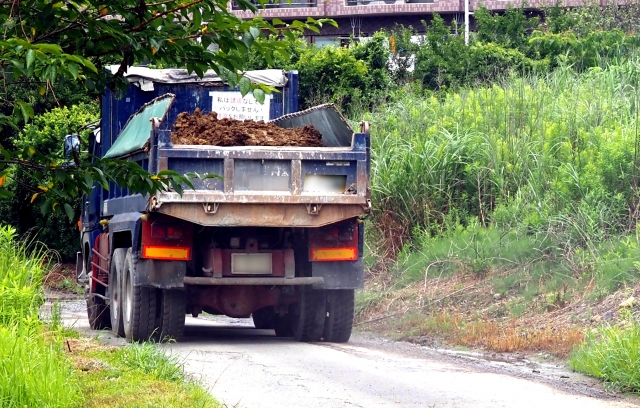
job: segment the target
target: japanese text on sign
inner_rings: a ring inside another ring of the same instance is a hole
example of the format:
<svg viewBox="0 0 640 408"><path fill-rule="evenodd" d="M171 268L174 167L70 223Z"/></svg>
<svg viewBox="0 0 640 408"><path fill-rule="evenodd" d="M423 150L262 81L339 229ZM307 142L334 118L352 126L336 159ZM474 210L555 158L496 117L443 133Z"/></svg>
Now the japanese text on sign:
<svg viewBox="0 0 640 408"><path fill-rule="evenodd" d="M240 92L217 92L213 91L208 93L212 98L212 111L217 113L219 119L228 118L239 120L269 121L270 99L268 94L262 105L250 93L243 97Z"/></svg>

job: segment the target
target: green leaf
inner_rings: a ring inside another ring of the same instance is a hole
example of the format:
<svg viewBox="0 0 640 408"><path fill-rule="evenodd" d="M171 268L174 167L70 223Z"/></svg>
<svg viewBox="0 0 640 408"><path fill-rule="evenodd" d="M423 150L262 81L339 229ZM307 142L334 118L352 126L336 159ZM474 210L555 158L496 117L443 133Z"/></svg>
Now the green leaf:
<svg viewBox="0 0 640 408"><path fill-rule="evenodd" d="M51 208L52 202L53 201L51 198L47 198L40 206L41 213L43 214L47 214Z"/></svg>
<svg viewBox="0 0 640 408"><path fill-rule="evenodd" d="M74 211L72 207L67 203L64 204L64 209L70 221L73 221L74 217Z"/></svg>
<svg viewBox="0 0 640 408"><path fill-rule="evenodd" d="M26 60L27 68L30 68L33 64L35 60L36 54L34 50L33 49L29 49L26 54Z"/></svg>
<svg viewBox="0 0 640 408"><path fill-rule="evenodd" d="M252 35L254 39L258 39L260 37L261 33L261 32L257 27L253 26L252 25L249 29L250 34Z"/></svg>
<svg viewBox="0 0 640 408"><path fill-rule="evenodd" d="M241 77L239 83L239 87L241 94L243 97L248 94L251 90L252 88L252 84L250 79L246 77Z"/></svg>
<svg viewBox="0 0 640 408"><path fill-rule="evenodd" d="M77 79L78 75L79 69L78 65L74 63L68 63L67 66L68 71L69 71L74 79Z"/></svg>
<svg viewBox="0 0 640 408"><path fill-rule="evenodd" d="M253 90L253 95L256 100L261 104L263 104L265 100L265 92L261 89L257 88Z"/></svg>
<svg viewBox="0 0 640 408"><path fill-rule="evenodd" d="M158 173L157 175L162 177L163 176L179 176L179 173L175 171L171 170L163 170L159 172Z"/></svg>
<svg viewBox="0 0 640 408"><path fill-rule="evenodd" d="M56 56L60 56L62 53L61 49L59 45L49 44L35 44L34 46L44 53L48 53L53 55Z"/></svg>
<svg viewBox="0 0 640 408"><path fill-rule="evenodd" d="M202 16L199 8L195 7L197 8L192 8L193 22L194 27L199 29L202 24Z"/></svg>
<svg viewBox="0 0 640 408"><path fill-rule="evenodd" d="M18 106L22 114L23 118L25 122L28 122L31 117L33 117L34 113L32 106L22 101L15 101Z"/></svg>

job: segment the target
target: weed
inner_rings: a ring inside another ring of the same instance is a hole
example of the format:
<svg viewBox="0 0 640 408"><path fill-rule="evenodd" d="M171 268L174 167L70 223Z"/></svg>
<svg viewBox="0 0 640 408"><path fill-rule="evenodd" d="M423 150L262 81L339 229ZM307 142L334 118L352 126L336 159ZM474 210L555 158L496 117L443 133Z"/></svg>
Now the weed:
<svg viewBox="0 0 640 408"><path fill-rule="evenodd" d="M127 345L126 347L119 349L112 355L113 359L119 360L128 368L135 370L139 370L145 374L151 375L154 379L170 381L181 381L185 379L183 367L184 363L177 357L173 356L169 356L155 345L151 343L139 343Z"/></svg>
<svg viewBox="0 0 640 408"><path fill-rule="evenodd" d="M132 344L122 348L105 347L93 340L84 339L73 343L69 356L78 368L77 374L84 396L84 406L92 408L105 408L113 406L158 407L195 407L210 408L220 406L201 385L187 379L183 369L183 363L179 358L169 357L155 345L150 343Z"/></svg>
<svg viewBox="0 0 640 408"><path fill-rule="evenodd" d="M615 326L605 326L588 335L586 341L571 354L569 362L572 369L603 380L610 384L615 388L622 391L640 393L640 356L638 352L640 348L640 326L637 322L629 327L623 328Z"/></svg>
<svg viewBox="0 0 640 408"><path fill-rule="evenodd" d="M0 370L0 402L3 407L69 407L80 406L81 393L76 377L69 362L64 357L60 343L47 338L43 335L42 326L35 320L28 323L10 327L0 327L0 361L2 361L2 370Z"/></svg>

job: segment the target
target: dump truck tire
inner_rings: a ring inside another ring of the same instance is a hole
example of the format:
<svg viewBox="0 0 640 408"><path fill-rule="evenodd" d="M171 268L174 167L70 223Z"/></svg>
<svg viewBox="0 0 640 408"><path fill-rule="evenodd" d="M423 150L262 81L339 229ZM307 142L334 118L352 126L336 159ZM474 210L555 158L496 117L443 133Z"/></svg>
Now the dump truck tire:
<svg viewBox="0 0 640 408"><path fill-rule="evenodd" d="M354 316L355 294L354 290L326 290L327 310L324 326L323 339L328 342L343 343L348 341L352 332Z"/></svg>
<svg viewBox="0 0 640 408"><path fill-rule="evenodd" d="M102 330L111 328L110 310L103 299L96 296L92 293L87 293L86 298L87 312L90 328L93 330Z"/></svg>
<svg viewBox="0 0 640 408"><path fill-rule="evenodd" d="M160 313L161 319L159 338L160 342L175 341L179 341L183 337L186 314L186 295L184 290L180 289L165 289L160 291L161 295Z"/></svg>
<svg viewBox="0 0 640 408"><path fill-rule="evenodd" d="M293 335L291 316L290 314L286 314L283 316L276 316L274 320L274 330L277 337L292 337Z"/></svg>
<svg viewBox="0 0 640 408"><path fill-rule="evenodd" d="M129 248L125 258L122 278L122 304L123 322L125 335L127 342L147 341L152 337L156 329L156 292L155 288L142 287L134 285L134 276L138 261L138 256Z"/></svg>
<svg viewBox="0 0 640 408"><path fill-rule="evenodd" d="M326 302L324 290L317 290L310 287L306 286L301 289L299 302L293 306L292 326L294 338L298 341L305 342L317 342L322 338L326 309Z"/></svg>
<svg viewBox="0 0 640 408"><path fill-rule="evenodd" d="M117 336L125 337L121 306L122 304L122 286L121 277L127 252L127 248L119 248L114 250L110 265L109 278L109 285L108 289L109 295L109 305L111 326L112 330Z"/></svg>
<svg viewBox="0 0 640 408"><path fill-rule="evenodd" d="M274 329L276 316L275 311L272 307L267 307L254 311L252 314L252 318L254 325L256 329Z"/></svg>

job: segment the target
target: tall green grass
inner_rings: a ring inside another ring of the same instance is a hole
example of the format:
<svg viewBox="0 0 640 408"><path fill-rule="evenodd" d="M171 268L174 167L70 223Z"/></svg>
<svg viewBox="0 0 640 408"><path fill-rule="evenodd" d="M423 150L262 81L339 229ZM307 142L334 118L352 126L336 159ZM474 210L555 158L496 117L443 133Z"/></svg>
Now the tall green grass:
<svg viewBox="0 0 640 408"><path fill-rule="evenodd" d="M572 353L569 362L572 369L603 380L609 383L615 388L622 391L640 393L640 324L636 323L630 327L622 328L615 326L603 327L595 333L590 334L586 342Z"/></svg>
<svg viewBox="0 0 640 408"><path fill-rule="evenodd" d="M65 357L60 343L43 337L42 325L24 323L17 325L0 327L0 360L2 364L0 371L0 406L9 408L40 407L52 408L57 407L71 407L80 406L81 397L78 384L70 363Z"/></svg>
<svg viewBox="0 0 640 408"><path fill-rule="evenodd" d="M0 407L68 407L79 406L81 395L71 365L64 355L59 339L47 332L38 317L39 308L44 302L42 283L46 270L47 252L44 246L19 240L13 227L5 226L0 228L0 360L2 364L0 370Z"/></svg>
<svg viewBox="0 0 640 408"><path fill-rule="evenodd" d="M18 240L16 229L9 226L2 226L0 230L0 324L10 324L25 318L37 318L39 307L43 304L44 300L42 293L42 283L45 272L47 251L42 245Z"/></svg>
<svg viewBox="0 0 640 408"><path fill-rule="evenodd" d="M391 105L371 114L365 119L372 121L372 176L375 228L387 238L387 246L397 253L416 231L437 235L475 219L483 226L494 225L508 229L518 228L533 233L548 233L571 246L589 247L592 243L626 231L634 231L639 216L637 192L639 171L638 107L640 103L640 59L636 58L602 69L597 67L579 75L569 68L561 68L545 76L514 77L489 87L463 89L457 92L424 97L407 92Z"/></svg>

